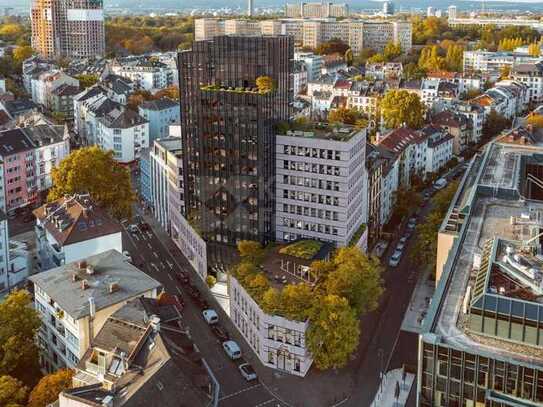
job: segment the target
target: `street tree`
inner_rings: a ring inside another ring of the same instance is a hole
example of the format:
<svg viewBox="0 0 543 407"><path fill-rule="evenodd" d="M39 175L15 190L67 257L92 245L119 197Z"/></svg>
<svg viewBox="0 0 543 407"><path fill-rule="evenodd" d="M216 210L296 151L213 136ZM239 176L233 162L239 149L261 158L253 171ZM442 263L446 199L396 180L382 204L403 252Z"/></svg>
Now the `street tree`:
<svg viewBox="0 0 543 407"><path fill-rule="evenodd" d="M39 376L38 353L38 349L35 340L35 336L38 330L41 325L41 321L36 310L32 307L32 299L29 293L24 290L17 290L8 295L6 299L0 304L0 375L9 375L23 382L25 385L32 386Z"/></svg>
<svg viewBox="0 0 543 407"><path fill-rule="evenodd" d="M94 201L111 212L113 216L120 218L132 216L132 205L135 201L135 197L131 187L129 170L114 159L112 151L105 151L96 146L91 146L72 151L67 157L62 160L59 166L53 168L52 173L53 186L50 190L48 197L49 201L55 200L66 195L71 195L77 193L89 193Z"/></svg>
<svg viewBox="0 0 543 407"><path fill-rule="evenodd" d="M79 81L79 84L82 89L86 89L94 85L98 82L99 79L97 75L89 74L81 74L74 77Z"/></svg>
<svg viewBox="0 0 543 407"><path fill-rule="evenodd" d="M408 189L400 187L394 194L395 207L394 208L394 214L399 220L403 219L411 213L413 209L419 206L422 200L419 194L412 189Z"/></svg>
<svg viewBox="0 0 543 407"><path fill-rule="evenodd" d="M328 41L323 42L316 48L315 52L320 55L328 55L337 53L341 55L345 55L345 52L350 48L348 44L341 40L337 38L333 38Z"/></svg>
<svg viewBox="0 0 543 407"><path fill-rule="evenodd" d="M28 389L22 382L9 375L2 375L0 378L0 405L7 407L22 407L26 405Z"/></svg>
<svg viewBox="0 0 543 407"><path fill-rule="evenodd" d="M378 302L383 292L383 285L381 277L382 269L378 262L372 258L367 256L356 246L339 248L332 261L335 268L327 277L324 286L327 294L332 295L337 295L346 298L357 315L360 315L375 310L378 305Z"/></svg>
<svg viewBox="0 0 543 407"><path fill-rule="evenodd" d="M263 259L264 253L264 249L260 243L255 241L249 240L242 240L237 242L237 248L241 258L245 261L249 262L253 264L259 264Z"/></svg>
<svg viewBox="0 0 543 407"><path fill-rule="evenodd" d="M34 388L30 394L29 398L28 407L45 407L57 400L59 395L62 391L72 387L72 380L74 373L74 371L70 369L61 369L53 373L44 376Z"/></svg>
<svg viewBox="0 0 543 407"><path fill-rule="evenodd" d="M383 56L386 61L390 61L397 57L401 55L402 51L400 43L395 43L391 41L386 44L386 45L383 52Z"/></svg>
<svg viewBox="0 0 543 407"><path fill-rule="evenodd" d="M314 300L314 305L310 311L310 322L306 339L307 346L314 359L315 366L321 370L326 370L332 368L340 368L346 365L350 356L356 349L359 342L360 332L359 323L354 310L350 307L347 299L336 295L326 295Z"/></svg>
<svg viewBox="0 0 543 407"><path fill-rule="evenodd" d="M33 52L33 51L32 47L31 47L27 45L23 46L18 46L14 49L12 53L14 62L17 66L21 66L22 62L32 56Z"/></svg>
<svg viewBox="0 0 543 407"><path fill-rule="evenodd" d="M541 53L541 44L536 42L537 43L531 43L528 47L528 52L530 56L535 57L539 57Z"/></svg>
<svg viewBox="0 0 543 407"><path fill-rule="evenodd" d="M397 128L405 125L413 129L419 129L424 123L424 106L418 95L409 92L404 90L389 90L382 99L380 107L387 128Z"/></svg>
<svg viewBox="0 0 543 407"><path fill-rule="evenodd" d="M486 118L483 125L482 134L484 140L489 140L499 135L502 131L510 126L510 121L504 117L504 116L492 109Z"/></svg>

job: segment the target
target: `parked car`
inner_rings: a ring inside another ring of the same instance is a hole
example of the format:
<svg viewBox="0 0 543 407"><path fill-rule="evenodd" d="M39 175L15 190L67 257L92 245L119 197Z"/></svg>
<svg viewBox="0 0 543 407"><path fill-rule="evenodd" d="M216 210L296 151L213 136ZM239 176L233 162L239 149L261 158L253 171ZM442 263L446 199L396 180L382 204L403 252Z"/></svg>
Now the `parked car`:
<svg viewBox="0 0 543 407"><path fill-rule="evenodd" d="M398 251L403 251L404 247L405 247L405 243L399 242L398 243L395 250Z"/></svg>
<svg viewBox="0 0 543 407"><path fill-rule="evenodd" d="M444 178L440 178L433 183L433 187L438 190L442 189L447 186L447 180Z"/></svg>
<svg viewBox="0 0 543 407"><path fill-rule="evenodd" d="M405 245L408 240L410 236L407 236L407 234L403 236L399 239L399 243L401 243Z"/></svg>
<svg viewBox="0 0 543 407"><path fill-rule="evenodd" d="M221 343L226 341L230 339L228 332L217 323L213 325L212 324L211 329L213 333Z"/></svg>
<svg viewBox="0 0 543 407"><path fill-rule="evenodd" d="M129 226L128 224L127 230L131 233L135 233L139 232L139 229L137 225L135 224L130 224Z"/></svg>
<svg viewBox="0 0 543 407"><path fill-rule="evenodd" d="M202 314L204 319L207 323L208 325L212 325L218 323L219 319L218 315L215 310L211 309L207 309L202 312Z"/></svg>
<svg viewBox="0 0 543 407"><path fill-rule="evenodd" d="M402 251L398 250L396 250L392 255L389 260L389 266L393 267L397 267L401 259L402 253Z"/></svg>
<svg viewBox="0 0 543 407"><path fill-rule="evenodd" d="M175 274L175 278L182 284L185 285L190 283L190 279L187 273L183 271L180 272Z"/></svg>
<svg viewBox="0 0 543 407"><path fill-rule="evenodd" d="M7 212L7 218L11 220L16 218L17 216L16 212L14 211L11 211Z"/></svg>
<svg viewBox="0 0 543 407"><path fill-rule="evenodd" d="M200 291L193 285L191 284L189 284L188 287L189 294L193 299L196 298L200 297L201 295Z"/></svg>
<svg viewBox="0 0 543 407"><path fill-rule="evenodd" d="M238 366L238 367L242 376L244 377L246 381L250 381L255 380L257 379L257 375L255 371L249 363L244 363Z"/></svg>
<svg viewBox="0 0 543 407"><path fill-rule="evenodd" d="M225 352L228 356L230 359L235 360L241 358L241 350L239 346L235 341L229 340L224 342L223 343L222 345Z"/></svg>
<svg viewBox="0 0 543 407"><path fill-rule="evenodd" d="M139 229L142 231L149 231L150 229L150 228L149 224L145 222L141 222L139 225Z"/></svg>
<svg viewBox="0 0 543 407"><path fill-rule="evenodd" d="M417 221L415 217L413 217L409 219L407 226L407 228L412 230L413 229L415 228Z"/></svg>

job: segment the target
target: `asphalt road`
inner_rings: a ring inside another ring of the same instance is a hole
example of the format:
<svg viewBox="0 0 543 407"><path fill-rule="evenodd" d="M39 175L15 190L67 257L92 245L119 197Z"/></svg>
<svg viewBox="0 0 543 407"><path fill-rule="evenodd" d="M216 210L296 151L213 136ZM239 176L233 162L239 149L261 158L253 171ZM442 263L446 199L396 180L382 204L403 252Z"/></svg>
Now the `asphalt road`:
<svg viewBox="0 0 543 407"><path fill-rule="evenodd" d="M201 309L194 303L186 290L186 286L181 284L176 280L175 275L181 269L189 271L190 267L180 255L174 259L159 238L151 231L130 233L124 228L123 235L123 247L130 252L133 263L149 275L161 282L167 292L172 294L181 295L185 303L183 318L193 340L214 373L220 384L219 406L224 407L261 407L266 406L281 407L285 406L272 395L260 381L246 382L239 372L238 367L241 361L235 362L229 359L224 352L218 339L214 336L206 322L202 318ZM222 326L226 327L231 336L242 348L242 353L245 353L245 344L241 342L230 327L230 321L223 321L226 317L220 310L215 307L222 321ZM203 285L190 270L191 283L197 286L209 303L214 304L206 294Z"/></svg>

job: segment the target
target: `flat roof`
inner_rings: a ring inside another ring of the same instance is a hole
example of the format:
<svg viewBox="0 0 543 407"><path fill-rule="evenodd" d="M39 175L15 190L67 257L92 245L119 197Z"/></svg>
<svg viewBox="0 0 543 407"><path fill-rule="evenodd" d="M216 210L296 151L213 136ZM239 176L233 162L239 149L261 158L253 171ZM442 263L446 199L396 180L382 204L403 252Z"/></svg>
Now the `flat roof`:
<svg viewBox="0 0 543 407"><path fill-rule="evenodd" d="M475 304L477 295L484 292L495 294L488 279L481 292L481 283L477 279L479 261L484 266L485 249L497 237L502 244L527 241L534 236L534 229L543 228L543 202L525 197L523 183L527 182L524 173L526 160L543 152L543 146L531 144L524 145L505 141L490 143L483 153L473 158L462 180L440 229L440 233L451 235L454 239L439 282L425 321L422 334L425 342L440 344L493 358L515 361L519 364L543 366L543 354L540 347L498 337L490 337L468 329L469 313L465 313L466 303L472 298ZM531 214L534 228L513 225L512 219L526 219L526 214ZM503 261L503 246L498 246L492 258ZM502 298L512 298L511 293L502 292L496 287Z"/></svg>
<svg viewBox="0 0 543 407"><path fill-rule="evenodd" d="M325 140L338 141L349 141L365 129L359 129L349 125L343 124L336 126L326 123L312 123L302 130L293 129L287 131L287 133L282 136L312 139L312 138Z"/></svg>

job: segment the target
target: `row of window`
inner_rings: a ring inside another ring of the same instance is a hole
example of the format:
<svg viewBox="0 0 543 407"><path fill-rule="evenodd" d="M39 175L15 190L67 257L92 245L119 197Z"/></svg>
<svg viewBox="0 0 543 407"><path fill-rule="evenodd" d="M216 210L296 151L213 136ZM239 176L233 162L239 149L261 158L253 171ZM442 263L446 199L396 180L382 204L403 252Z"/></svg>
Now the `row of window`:
<svg viewBox="0 0 543 407"><path fill-rule="evenodd" d="M328 220L339 221L339 213L335 211L331 211L327 210L313 208L297 205L293 205L283 204L283 212L311 217Z"/></svg>
<svg viewBox="0 0 543 407"><path fill-rule="evenodd" d="M326 205L336 206L340 206L340 202L339 197L311 193L284 189L283 192L283 198L288 199L300 201L316 203Z"/></svg>
<svg viewBox="0 0 543 407"><path fill-rule="evenodd" d="M341 176L340 167L328 165L318 164L303 162L284 160L283 163L283 168L289 170L299 171L304 172L309 172L319 174L335 176Z"/></svg>
<svg viewBox="0 0 543 407"><path fill-rule="evenodd" d="M340 182L336 181L326 180L297 176L283 175L283 184L295 185L313 188L323 189L336 191L340 192Z"/></svg>
<svg viewBox="0 0 543 407"><path fill-rule="evenodd" d="M314 148L298 146L284 145L283 148L283 154L302 156L314 158L326 159L331 160L341 160L341 152L336 150Z"/></svg>
<svg viewBox="0 0 543 407"><path fill-rule="evenodd" d="M282 218L282 225L290 228L297 229L314 232L337 236L338 234L338 228L328 225L319 224L290 218Z"/></svg>

